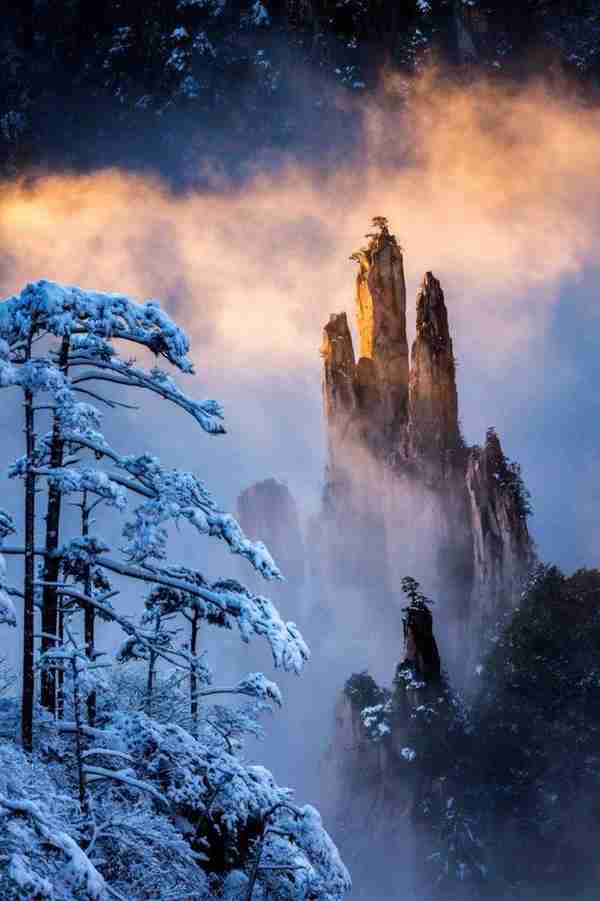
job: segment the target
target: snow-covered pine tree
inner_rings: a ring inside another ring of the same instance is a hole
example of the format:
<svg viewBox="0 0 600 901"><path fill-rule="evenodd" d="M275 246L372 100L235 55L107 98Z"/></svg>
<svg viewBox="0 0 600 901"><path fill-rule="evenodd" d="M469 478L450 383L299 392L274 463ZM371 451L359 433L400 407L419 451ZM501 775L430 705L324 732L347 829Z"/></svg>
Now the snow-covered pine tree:
<svg viewBox="0 0 600 901"><path fill-rule="evenodd" d="M130 636L123 644L119 652L119 659L123 662L130 660L147 660L147 674L143 705L146 713L151 714L156 676L156 667L159 657L156 647L162 652L163 660L169 659L172 667L187 674L189 682L189 725L194 735L197 731L199 692L200 685L210 683L210 673L198 651L201 620L205 619L211 624L225 626L229 624L220 610L207 610L203 616L193 595L183 591L158 585L150 591L145 602L145 608L139 627L145 630L147 644L141 644L134 636ZM183 579L204 587L209 587L200 572L184 567L172 567L169 573L179 579ZM179 631L168 627L167 623L179 615L189 632L189 641L176 642ZM153 632L147 633L147 626L152 626Z"/></svg>
<svg viewBox="0 0 600 901"><path fill-rule="evenodd" d="M110 445L101 431L99 403L110 409L122 403L118 391L143 388L186 411L209 434L223 433L221 408L215 401L193 401L161 368L146 370L119 358L114 342L134 342L191 375L188 338L155 303L137 304L123 296L100 294L40 281L0 304L0 387L21 389L25 404L26 453L11 466L10 475L24 479L25 541L1 549L24 558L23 590L9 586L3 569L0 575L2 621L15 626L17 618L11 596L24 596L22 743L25 750L33 750L35 605L41 595L43 611L41 661L50 669L58 660L70 675L73 700L65 705L75 718L56 721L57 734L77 737L78 816L48 842L66 858L69 874L77 860L77 879L58 881L56 859L43 855L44 838L51 830L52 810L19 797L0 796L0 815L6 818L30 816L31 846L25 856L11 845L9 872L0 875L2 891L55 891L60 898L148 897L147 875L155 872L141 848L132 849L125 834L135 820L123 808L135 804L142 834L167 837L177 830L172 845L184 856L188 889L197 891L197 873L203 877L204 897L234 898L243 890L256 898L337 899L349 888L349 877L315 810L292 806L289 790L279 788L266 770L243 762L238 755L243 733L256 728L252 712L198 704L211 694L241 694L261 704L280 700L277 686L257 673L228 688L213 687L211 674L196 646L201 623L237 626L244 642L257 635L268 639L275 665L299 673L309 653L295 624L283 622L271 602L229 579L210 584L198 573L167 563L167 523L186 521L201 534L219 538L267 579L282 578L265 545L248 540L234 518L220 509L203 483L192 473L166 468L155 456L127 454ZM102 707L96 726L82 723L81 704L86 690L79 673L95 668L90 625L91 610L122 626L128 649L187 668L194 735L172 721L158 722L143 712ZM101 581L107 572L134 583L149 583L153 597L172 596L175 612L188 620L192 635L187 646L133 621L110 602L119 593ZM115 554L90 520L90 498L121 510L132 507L123 529L124 547ZM66 533L63 498L75 494L82 511L81 534ZM35 497L44 484L48 490L46 544L38 541ZM121 754L133 765L124 773L103 764L103 754L108 761ZM10 516L2 513L0 541L15 529ZM56 680L44 683L50 709L55 708ZM35 427L50 413L50 431L38 439ZM83 612L84 643L75 636ZM68 635L58 636L58 612ZM83 747L91 738L100 742L96 748ZM36 579L35 558L43 563Z"/></svg>

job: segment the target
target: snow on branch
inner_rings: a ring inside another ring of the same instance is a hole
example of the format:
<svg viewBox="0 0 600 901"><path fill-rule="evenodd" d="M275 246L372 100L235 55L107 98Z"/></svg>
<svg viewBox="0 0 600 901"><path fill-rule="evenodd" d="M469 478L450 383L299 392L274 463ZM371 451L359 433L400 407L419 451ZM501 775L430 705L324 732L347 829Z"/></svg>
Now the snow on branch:
<svg viewBox="0 0 600 901"><path fill-rule="evenodd" d="M9 594L9 589L6 580L6 569L3 556L0 553L0 624L5 624L15 627L17 624L16 610Z"/></svg>
<svg viewBox="0 0 600 901"><path fill-rule="evenodd" d="M91 544L82 549L80 541L78 547L80 552L89 554L88 561L91 565L98 566L125 577L172 588L185 592L197 600L199 609L203 616L207 615L206 602L221 611L237 625L243 640L247 643L253 635L265 637L270 646L275 667L300 674L311 653L295 623L283 621L276 608L269 599L254 595L235 580L224 580L214 583L210 588L174 577L166 570L124 564L101 553L95 553ZM131 621L117 614L115 610L107 607L95 598L90 597L68 585L57 584L58 593L90 605L120 625L128 636L134 637L141 646L152 647L148 637L135 627ZM153 645L152 650L162 656L161 650ZM39 580L36 585L49 584Z"/></svg>
<svg viewBox="0 0 600 901"><path fill-rule="evenodd" d="M263 542L249 540L233 515L220 510L205 484L191 472L163 468L158 457L148 454L122 456L107 444L103 437L97 434L91 437L79 431L70 431L66 434L70 440L90 449L98 456L105 456L113 462L117 468L126 472L126 477L115 472L110 475L110 480L149 499L135 510L134 519L127 523L124 532L127 542L125 550L130 562L140 563L149 557L164 559L167 535L164 525L169 521L187 520L198 532L224 541L232 553L244 557L265 580L282 580L281 573ZM28 462L23 458L11 467L11 475L22 475Z"/></svg>
<svg viewBox="0 0 600 901"><path fill-rule="evenodd" d="M192 473L184 471L163 469L158 459L149 455L119 458L118 464L141 482L144 487L153 493L152 499L136 508L134 520L127 523L124 534L128 541L125 550L131 562L143 562L148 556L161 559L165 556L166 536L164 525L169 520L185 519L201 534L206 534L224 541L232 553L244 557L266 580L282 580L281 573L263 542L249 540L234 517L220 510L203 482Z"/></svg>
<svg viewBox="0 0 600 901"><path fill-rule="evenodd" d="M262 672L255 672L248 675L237 683L236 688L237 691L262 700L268 701L272 701L281 707L283 702L279 687L272 681L266 678Z"/></svg>
<svg viewBox="0 0 600 901"><path fill-rule="evenodd" d="M10 534L14 534L16 530L14 521L8 513L0 508L0 545L3 540L6 537Z"/></svg>
<svg viewBox="0 0 600 901"><path fill-rule="evenodd" d="M95 564L121 575L181 590L186 592L202 601L207 601L232 618L237 624L243 640L247 643L253 634L265 636L270 645L275 666L299 673L310 656L309 650L295 624L291 622L284 623L275 607L269 599L251 593L236 580L223 580L213 583L210 589L203 586L172 577L167 571L155 568L126 565L102 555L94 559ZM206 613L205 608L201 606L201 613Z"/></svg>
<svg viewBox="0 0 600 901"><path fill-rule="evenodd" d="M84 290L76 286L67 286L45 280L27 284L19 296L14 296L0 303L0 337L12 345L26 338L31 331L45 331L57 336L84 333L100 340L116 338L131 341L147 347L158 356L163 356L183 372L193 373L193 366L188 357L189 341L186 335L161 308L155 299L142 304L122 295ZM92 342L85 347L89 353Z"/></svg>
<svg viewBox="0 0 600 901"><path fill-rule="evenodd" d="M166 811L170 811L171 805L169 801L157 790L147 782L136 779L131 770L112 770L102 767L91 765L85 765L83 769L87 783L102 780L110 780L151 795Z"/></svg>
<svg viewBox="0 0 600 901"><path fill-rule="evenodd" d="M54 395L68 387L68 381L50 359L42 357L30 360L20 365L15 365L0 354L0 388L19 387L29 390L34 394L43 391L47 391ZM0 314L3 309L0 304Z"/></svg>
<svg viewBox="0 0 600 901"><path fill-rule="evenodd" d="M0 553L0 624L5 624L13 626L17 625L16 610L9 594L9 587L6 580L6 567L3 555ZM1 551L4 538L15 531L14 522L8 513L0 508L0 551Z"/></svg>
<svg viewBox="0 0 600 901"><path fill-rule="evenodd" d="M300 897L339 898L352 888L351 878L339 855L337 848L323 827L320 815L316 809L310 805L299 807L282 803L279 807L277 819L265 833L266 840L261 862L266 887L276 891L276 884L270 884L269 868L285 866L287 870L298 870L297 883Z"/></svg>
<svg viewBox="0 0 600 901"><path fill-rule="evenodd" d="M26 799L12 800L0 793L0 819L10 818L14 820L24 817L33 827L38 836L51 846L62 852L66 860L60 873L61 878L80 898L92 901L102 901L106 896L106 886L103 878L82 849L71 836L56 826L35 802ZM18 854L18 859L12 858L11 876L23 890L40 878L37 874L31 873L24 858Z"/></svg>
<svg viewBox="0 0 600 901"><path fill-rule="evenodd" d="M126 496L122 487L110 478L107 473L89 466L84 466L77 468L34 468L35 475L47 477L49 482L59 489L62 494L78 493L84 491L94 494L105 500L108 504L122 510L126 505Z"/></svg>
<svg viewBox="0 0 600 901"><path fill-rule="evenodd" d="M212 688L198 692L198 697L204 697L221 694L239 694L244 695L268 702L273 702L281 707L283 702L279 687L273 682L265 677L263 673L257 672L248 675L231 688Z"/></svg>
<svg viewBox="0 0 600 901"><path fill-rule="evenodd" d="M109 360L86 356L79 353L69 357L69 366L89 365L95 367L81 373L74 378L72 384L79 387L83 382L95 381L104 381L115 384L149 390L174 403L192 416L206 432L213 434L222 434L226 431L221 423L215 420L223 420L223 408L216 400L196 401L183 392L169 375L159 368L154 368L149 371L142 370L131 363L115 359Z"/></svg>

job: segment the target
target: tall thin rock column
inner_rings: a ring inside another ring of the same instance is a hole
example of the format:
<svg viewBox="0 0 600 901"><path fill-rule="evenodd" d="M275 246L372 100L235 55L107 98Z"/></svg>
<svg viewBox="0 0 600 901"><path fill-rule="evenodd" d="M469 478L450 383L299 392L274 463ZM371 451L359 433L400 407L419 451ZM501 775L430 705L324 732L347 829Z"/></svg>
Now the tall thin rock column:
<svg viewBox="0 0 600 901"><path fill-rule="evenodd" d="M360 353L359 368L362 360L372 360L380 404L379 422L387 439L392 439L399 426L406 418L409 375L409 363L406 330L406 289L402 251L394 235L389 232L387 221L382 217L378 217L373 221L379 232L366 236L371 239L368 245L351 256L359 265L356 284L357 312L360 338Z"/></svg>
<svg viewBox="0 0 600 901"><path fill-rule="evenodd" d="M466 477L466 484L469 500L474 551L474 578L472 607L481 623L485 623L512 606L520 596L526 578L535 561L535 549L528 529L529 495L523 484L519 467L507 461L496 433L493 429L488 429L485 446L472 448L469 455Z"/></svg>
<svg viewBox="0 0 600 901"><path fill-rule="evenodd" d="M432 457L442 457L449 451L455 450L462 446L458 420L458 405L452 340L450 336L447 311L443 293L439 281L429 272L425 275L417 300L417 334L412 348L410 382L409 413L412 450L415 456Z"/></svg>
<svg viewBox="0 0 600 901"><path fill-rule="evenodd" d="M258 540L258 535L264 541L274 557L286 580L279 593L285 598L297 596L303 588L305 576L305 550L297 504L287 485L273 477L253 484L239 495L237 504L239 521L246 534L253 540Z"/></svg>

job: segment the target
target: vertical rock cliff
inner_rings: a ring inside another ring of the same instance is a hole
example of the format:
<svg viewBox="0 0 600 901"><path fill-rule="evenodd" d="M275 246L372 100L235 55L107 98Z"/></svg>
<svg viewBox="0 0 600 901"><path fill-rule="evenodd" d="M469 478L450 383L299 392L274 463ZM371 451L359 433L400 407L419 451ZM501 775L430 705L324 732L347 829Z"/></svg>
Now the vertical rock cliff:
<svg viewBox="0 0 600 901"><path fill-rule="evenodd" d="M329 434L338 433L346 440L357 442L369 448L377 455L385 454L395 447L406 421L409 383L409 364L406 328L406 291L402 252L394 236L389 232L386 220L379 216L375 221L378 231L367 235L369 243L351 256L359 265L356 281L356 311L360 342L360 355L356 363L352 338L345 313L332 314L324 329L321 351L324 359L324 404ZM332 449L334 458L339 445L334 440Z"/></svg>
<svg viewBox="0 0 600 901"><path fill-rule="evenodd" d="M354 849L363 847L366 828L384 869L396 874L400 861L411 878L415 875L428 840L426 833L416 831L424 800L440 789L436 782L446 761L445 737L458 709L443 676L428 600L420 593L418 584L410 579L415 590L409 604L403 610L404 651L389 688L380 686L367 672L354 673L346 682L336 704L332 740L322 768L322 799L330 805L330 818L337 823L343 851L350 858ZM355 873L358 885L374 883L372 875L360 870L360 864ZM396 885L382 885L381 897L396 897ZM407 876L404 891L411 885Z"/></svg>
<svg viewBox="0 0 600 901"><path fill-rule="evenodd" d="M253 540L262 539L269 549L285 577L286 581L279 591L283 599L295 600L302 590L305 579L305 549L297 506L292 494L286 484L272 477L263 481L255 483L243 491L238 498L238 519L245 533ZM263 584L257 580L257 589L263 591ZM244 567L244 578L248 581L248 570ZM278 591L278 586L273 585L271 591Z"/></svg>
<svg viewBox="0 0 600 901"><path fill-rule="evenodd" d="M323 397L328 443L328 466L321 513L310 525L317 558L313 568L322 594L344 586L370 594L373 590L380 598L387 588L387 564L385 530L381 496L370 489L371 481L377 478L377 459L381 449L385 426L381 411L386 382L382 384L373 357L362 356L356 364L352 338L345 313L332 314L324 327L321 353L323 360ZM361 348L371 352L376 345L382 348L381 329L375 330L366 312L368 304L373 311L366 267L372 272L380 266L366 257L356 283L363 303ZM388 356L382 351L385 361L380 367L388 376L390 369ZM395 268L397 273L397 261L388 265L388 272ZM390 292L386 289L387 302L391 303ZM360 479L354 478L357 471L363 473ZM381 277L377 290L381 296Z"/></svg>
<svg viewBox="0 0 600 901"><path fill-rule="evenodd" d="M442 632L451 638L448 656L464 655L466 637L472 646L483 623L516 602L535 554L527 526L528 505L518 468L505 459L497 436L490 431L484 448L466 448L460 432L454 351L443 287L431 272L426 273L416 299L416 333L409 370L406 322L406 292L403 253L383 217L377 217L367 245L350 257L359 265L356 283L356 310L361 353L357 362L346 313L333 314L324 329L322 352L324 363L324 407L329 440L329 458L322 510L316 522L321 570L331 578L349 576L357 589L367 588L397 617L397 585L402 575L415 574L445 601L440 617Z"/></svg>
<svg viewBox="0 0 600 901"><path fill-rule="evenodd" d="M414 457L435 458L445 462L449 454L460 450L462 446L458 420L458 405L452 340L450 335L444 295L439 282L429 271L425 276L417 298L416 338L413 344L411 358L409 411L411 450Z"/></svg>
<svg viewBox="0 0 600 901"><path fill-rule="evenodd" d="M378 231L367 236L370 240L368 246L352 255L359 265L356 284L357 315L360 338L359 385L366 382L369 387L374 383L378 390L376 417L382 434L376 437L393 441L398 427L405 420L408 391L409 367L406 328L406 291L402 252L394 236L390 234L386 219L378 217L373 221Z"/></svg>
<svg viewBox="0 0 600 901"><path fill-rule="evenodd" d="M528 493L523 483L518 465L509 463L506 459L496 432L489 428L484 446L472 448L469 455L466 476L466 485L469 498L473 542L474 560L473 609L483 625L488 622L500 611L504 610L519 597L523 582L523 575L532 567L535 555L527 526L527 517L530 510Z"/></svg>
<svg viewBox="0 0 600 901"><path fill-rule="evenodd" d="M356 368L352 338L345 313L331 315L328 323L324 326L321 353L323 360L323 397L328 441L329 465L333 470L343 465L340 459L342 449L347 440L349 431L357 413Z"/></svg>

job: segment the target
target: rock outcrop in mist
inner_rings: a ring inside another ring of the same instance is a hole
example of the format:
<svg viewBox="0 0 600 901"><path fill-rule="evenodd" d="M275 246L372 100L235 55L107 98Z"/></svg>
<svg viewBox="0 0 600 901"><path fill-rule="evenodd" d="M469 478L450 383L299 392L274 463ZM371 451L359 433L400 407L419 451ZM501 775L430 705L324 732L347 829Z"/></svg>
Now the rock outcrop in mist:
<svg viewBox="0 0 600 901"><path fill-rule="evenodd" d="M474 606L474 613L479 615L481 622L487 622L508 603L515 603L522 589L524 575L532 566L533 550L527 527L527 515L529 511L528 494L522 482L518 465L507 463L498 437L494 429L489 429L484 447L471 448L467 464L466 485L470 503L474 561L474 579L472 597L480 602Z"/></svg>
<svg viewBox="0 0 600 901"><path fill-rule="evenodd" d="M237 504L238 519L245 533L255 540L263 540L266 544L287 580L279 591L283 601L291 601L298 598L304 586L306 554L297 505L287 485L273 477L250 485L240 494ZM262 584L257 578L255 587L262 589ZM277 590L277 586L271 585L271 593Z"/></svg>
<svg viewBox="0 0 600 901"><path fill-rule="evenodd" d="M518 466L506 460L497 434L490 428L484 447L466 447L460 431L454 353L445 298L440 282L428 271L417 296L416 331L409 366L406 321L406 294L403 254L385 219L378 217L367 245L351 256L359 265L356 287L357 326L360 338L360 355L357 362L346 313L332 314L323 334L324 400L329 456L322 510L315 520L318 564L326 580L374 591L378 608L389 605L397 617L397 586L404 575L415 575L444 602L440 618L448 659L465 658L465 641L472 653L483 625L515 604L535 556L527 525L528 502Z"/></svg>
<svg viewBox="0 0 600 901"><path fill-rule="evenodd" d="M536 557L526 521L530 506L518 465L506 460L496 431L490 427L483 446L468 447L461 434L454 350L446 300L439 280L430 272L425 273L416 301L416 333L409 360L403 252L383 217L377 217L367 245L351 256L358 265L356 304L360 354L357 361L347 313L332 313L323 333L324 403L329 455L322 507L311 530L316 539L313 567L322 603L335 611L337 633L353 632L345 685L336 702L331 745L323 765L322 797L343 838L344 854L356 857L355 872L359 898L392 897L398 885L383 874L403 872L403 891L420 895L419 880L425 876L418 861L435 857L432 831L422 822L423 810L445 812L455 788L447 774L454 744L463 727L462 709L448 677L461 689L468 688L486 627L516 605ZM378 847L380 878L362 870L365 828ZM419 581L436 600L437 644L429 599L421 592ZM466 854L472 873L478 877L476 841Z"/></svg>
<svg viewBox="0 0 600 901"><path fill-rule="evenodd" d="M461 450L462 444L458 419L458 404L452 339L450 335L444 295L438 280L429 271L425 277L417 299L417 336L412 348L409 397L409 426L412 455L416 458L438 458L443 460Z"/></svg>
<svg viewBox="0 0 600 901"><path fill-rule="evenodd" d="M356 672L348 678L336 704L332 739L322 766L322 792L343 839L344 853L355 857L354 872L357 898L371 898L376 884L376 897L396 897L400 882L405 896L418 897L422 885L422 862L434 848L431 835L420 821L423 800L427 797L429 806L446 803L448 786L442 776L441 760L448 764L447 740L460 716L460 708L450 690L443 671L434 631L429 599L423 595L417 582L408 577L401 586L410 599L402 612L404 648L389 688L382 686L367 672ZM371 846L376 848L379 876L373 876L373 855L365 865L365 831L370 837Z"/></svg>

